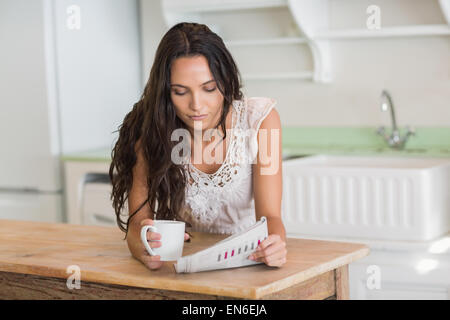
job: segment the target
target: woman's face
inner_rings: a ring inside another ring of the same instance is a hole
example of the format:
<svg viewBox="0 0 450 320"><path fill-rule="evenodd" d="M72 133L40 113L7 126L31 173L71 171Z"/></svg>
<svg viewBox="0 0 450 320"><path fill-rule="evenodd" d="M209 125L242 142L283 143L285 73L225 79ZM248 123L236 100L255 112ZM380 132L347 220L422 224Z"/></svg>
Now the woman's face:
<svg viewBox="0 0 450 320"><path fill-rule="evenodd" d="M203 131L216 126L219 120L221 115L224 98L218 88L213 76L211 74L207 60L204 56L197 56L193 57L185 57L177 58L172 65L171 72L171 100L175 107L177 116L184 122L192 133L194 129L194 121L197 129L200 124ZM200 118L192 118L196 116L204 116Z"/></svg>

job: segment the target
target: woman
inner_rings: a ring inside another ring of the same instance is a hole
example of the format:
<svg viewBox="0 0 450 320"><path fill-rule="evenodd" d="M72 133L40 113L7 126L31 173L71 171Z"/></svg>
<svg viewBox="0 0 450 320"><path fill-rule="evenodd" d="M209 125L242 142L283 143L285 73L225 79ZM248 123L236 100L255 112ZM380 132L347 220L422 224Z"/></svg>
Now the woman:
<svg viewBox="0 0 450 320"><path fill-rule="evenodd" d="M264 215L267 219L269 235L249 258L277 268L286 262L285 231L281 218L281 194L282 190L281 157L281 126L278 113L274 108L275 100L268 98L246 98L240 90L239 71L220 37L203 24L181 23L172 27L163 37L158 47L148 82L140 99L126 116L119 130L119 137L112 152L112 161L109 173L113 185L112 198L119 228L126 233L127 242L132 255L150 269L156 269L163 266L159 256L150 256L141 242L139 234L143 225L153 225L153 219L173 219L185 221L196 231L230 234L244 229L252 225ZM173 134L177 130L185 130L189 139L184 141L191 151L186 158L178 155L179 140ZM161 247L160 234L148 232L147 237L152 248ZM120 216L127 200L130 214L125 222ZM185 234L185 240L189 240L189 234Z"/></svg>

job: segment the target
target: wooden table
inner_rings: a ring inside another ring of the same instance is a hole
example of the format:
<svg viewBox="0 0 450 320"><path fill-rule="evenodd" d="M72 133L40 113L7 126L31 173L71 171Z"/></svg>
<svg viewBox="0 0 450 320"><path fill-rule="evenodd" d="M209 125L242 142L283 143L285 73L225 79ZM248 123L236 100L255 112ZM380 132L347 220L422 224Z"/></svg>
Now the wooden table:
<svg viewBox="0 0 450 320"><path fill-rule="evenodd" d="M116 227L105 227L6 220L0 220L0 299L237 299L348 299L348 264L367 255L370 251L366 245L350 243L288 238L287 243L288 256L286 264L280 268L270 267L263 264L240 268L185 274L176 274L172 262L166 262L161 269L151 271L131 256L123 233ZM223 235L200 233L193 233L192 241L185 244L183 254L190 254L223 239ZM69 266L77 266L81 272L80 290L69 286L66 283L75 284L69 277L73 276L74 269L68 269Z"/></svg>

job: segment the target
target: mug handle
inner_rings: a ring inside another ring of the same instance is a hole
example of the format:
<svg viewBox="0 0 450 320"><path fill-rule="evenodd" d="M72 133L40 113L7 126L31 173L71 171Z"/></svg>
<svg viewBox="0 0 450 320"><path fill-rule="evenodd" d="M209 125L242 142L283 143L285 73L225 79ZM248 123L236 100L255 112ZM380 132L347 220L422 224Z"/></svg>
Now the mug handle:
<svg viewBox="0 0 450 320"><path fill-rule="evenodd" d="M149 230L152 232L157 232L157 228L153 226L150 225L146 225L142 227L141 232L141 240L144 245L145 248L151 256L155 256L156 254L151 248L148 243L147 238L147 231Z"/></svg>

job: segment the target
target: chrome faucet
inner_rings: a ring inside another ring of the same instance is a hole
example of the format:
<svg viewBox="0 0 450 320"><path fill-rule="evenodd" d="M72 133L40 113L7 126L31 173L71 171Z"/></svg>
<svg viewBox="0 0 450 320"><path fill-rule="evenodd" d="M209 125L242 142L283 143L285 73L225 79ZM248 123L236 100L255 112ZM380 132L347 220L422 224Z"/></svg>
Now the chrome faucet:
<svg viewBox="0 0 450 320"><path fill-rule="evenodd" d="M403 149L407 141L410 136L415 134L414 128L407 127L407 132L405 136L401 137L400 133L397 126L394 107L390 94L385 90L383 90L381 96L381 110L384 112L390 110L390 112L392 123L392 130L391 135L387 134L384 126L379 127L377 130L377 134L381 135L391 148L399 149Z"/></svg>

